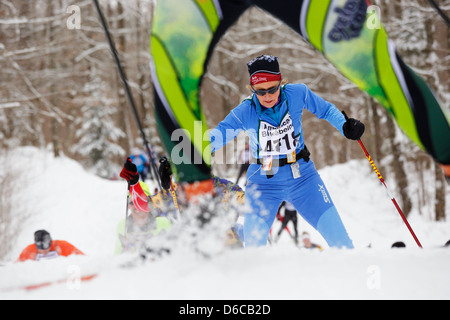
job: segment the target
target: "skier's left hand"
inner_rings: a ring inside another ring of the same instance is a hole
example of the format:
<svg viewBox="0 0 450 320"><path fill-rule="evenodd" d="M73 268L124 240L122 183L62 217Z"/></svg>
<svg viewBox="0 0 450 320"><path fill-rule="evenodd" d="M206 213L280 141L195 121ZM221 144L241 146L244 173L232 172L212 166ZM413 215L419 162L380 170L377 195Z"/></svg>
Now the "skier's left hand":
<svg viewBox="0 0 450 320"><path fill-rule="evenodd" d="M360 139L364 132L365 128L364 124L358 120L352 118L348 118L348 116L344 113L346 112L341 112L344 114L346 121L343 126L343 131L346 138L353 140L360 140Z"/></svg>
<svg viewBox="0 0 450 320"><path fill-rule="evenodd" d="M121 172L120 173L120 177L124 178L130 185L134 185L138 182L139 178L139 174L138 174L136 165L130 160L132 159L128 157Z"/></svg>

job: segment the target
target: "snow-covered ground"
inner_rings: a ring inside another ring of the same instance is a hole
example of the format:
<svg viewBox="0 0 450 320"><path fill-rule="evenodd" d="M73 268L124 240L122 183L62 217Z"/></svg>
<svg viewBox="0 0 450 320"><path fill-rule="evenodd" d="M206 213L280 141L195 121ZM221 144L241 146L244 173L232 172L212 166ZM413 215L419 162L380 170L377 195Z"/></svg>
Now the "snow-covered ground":
<svg viewBox="0 0 450 320"><path fill-rule="evenodd" d="M419 249L410 234L374 173L365 161L355 161L319 170L338 209L356 248L352 250L328 249L322 237L300 219L299 230L310 232L312 241L326 248L322 251L297 248L285 232L278 243L263 248L218 250L211 257L206 258L187 248L156 260L129 265L130 261L140 261L132 254L113 255L117 224L125 216L126 184L123 180L109 181L94 176L73 160L63 157L55 159L51 154L31 147L20 149L9 155L14 160L0 170L26 168L26 181L13 188L19 196L21 206L30 216L20 229L13 249L0 266L0 300L11 299L287 299L450 299L450 248L441 248L450 237L450 222L433 222L414 211L408 219L424 248ZM33 232L39 229L47 229L54 239L68 240L87 255L36 262L14 263L24 247L33 242ZM50 286L30 291L16 289L22 286L62 280ZM401 241L406 242L406 249L390 249L391 243ZM78 282L79 276L98 274L93 280ZM281 223L275 222L274 231L278 230Z"/></svg>

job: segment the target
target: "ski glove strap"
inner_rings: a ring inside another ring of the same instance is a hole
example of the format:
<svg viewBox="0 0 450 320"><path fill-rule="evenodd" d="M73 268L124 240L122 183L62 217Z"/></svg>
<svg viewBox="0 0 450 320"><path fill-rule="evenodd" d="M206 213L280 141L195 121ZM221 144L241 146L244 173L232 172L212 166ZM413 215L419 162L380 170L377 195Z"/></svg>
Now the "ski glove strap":
<svg viewBox="0 0 450 320"><path fill-rule="evenodd" d="M348 118L348 117L343 110L342 112L345 117L346 121L343 126L343 131L346 138L353 140L360 140L360 139L364 132L365 128L364 124L358 120L352 118Z"/></svg>
<svg viewBox="0 0 450 320"><path fill-rule="evenodd" d="M139 173L138 175L136 164L132 163L131 158L128 157L121 172L120 173L120 177L124 178L130 185L134 185L138 182L139 178Z"/></svg>

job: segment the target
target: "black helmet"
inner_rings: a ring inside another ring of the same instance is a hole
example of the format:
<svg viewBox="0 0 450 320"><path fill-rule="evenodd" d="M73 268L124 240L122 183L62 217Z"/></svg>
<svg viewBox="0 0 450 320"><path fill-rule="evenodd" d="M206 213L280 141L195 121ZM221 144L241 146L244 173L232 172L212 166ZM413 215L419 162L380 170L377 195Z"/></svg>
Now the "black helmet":
<svg viewBox="0 0 450 320"><path fill-rule="evenodd" d="M405 243L401 241L396 241L398 242L393 243L391 247L392 248L404 248L406 247Z"/></svg>
<svg viewBox="0 0 450 320"><path fill-rule="evenodd" d="M34 238L35 244L37 249L42 250L47 250L50 248L52 240L50 234L45 230L39 230L34 233Z"/></svg>

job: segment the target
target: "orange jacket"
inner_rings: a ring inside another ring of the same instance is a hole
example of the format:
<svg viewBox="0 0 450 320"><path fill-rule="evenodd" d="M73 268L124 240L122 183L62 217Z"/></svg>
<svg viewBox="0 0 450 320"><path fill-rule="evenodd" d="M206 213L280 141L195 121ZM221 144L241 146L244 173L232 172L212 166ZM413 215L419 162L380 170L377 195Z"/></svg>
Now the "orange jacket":
<svg viewBox="0 0 450 320"><path fill-rule="evenodd" d="M53 240L49 252L46 254L38 254L35 244L31 244L24 249L20 255L17 261L18 262L29 260L38 260L42 258L50 258L60 256L68 256L74 254L79 254L83 255L85 254L68 242L61 240Z"/></svg>

